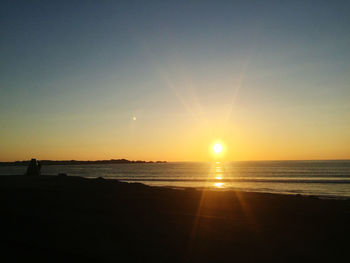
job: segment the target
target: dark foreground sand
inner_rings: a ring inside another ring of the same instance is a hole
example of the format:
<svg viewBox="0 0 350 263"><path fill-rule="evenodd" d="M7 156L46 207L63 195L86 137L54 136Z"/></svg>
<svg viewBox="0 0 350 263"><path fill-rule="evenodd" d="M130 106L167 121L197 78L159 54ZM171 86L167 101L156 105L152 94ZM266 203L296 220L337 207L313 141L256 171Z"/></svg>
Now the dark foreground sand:
<svg viewBox="0 0 350 263"><path fill-rule="evenodd" d="M1 176L0 181L1 237L0 235L1 262L18 261L26 262L32 259L44 262L61 262L74 260L76 262L261 262L296 262L307 261L350 262L350 201L334 200L320 200L316 198L255 193L185 190L177 190L162 188L154 188L138 184L121 183L115 180L89 179L74 177L43 176L39 177L13 176Z"/></svg>

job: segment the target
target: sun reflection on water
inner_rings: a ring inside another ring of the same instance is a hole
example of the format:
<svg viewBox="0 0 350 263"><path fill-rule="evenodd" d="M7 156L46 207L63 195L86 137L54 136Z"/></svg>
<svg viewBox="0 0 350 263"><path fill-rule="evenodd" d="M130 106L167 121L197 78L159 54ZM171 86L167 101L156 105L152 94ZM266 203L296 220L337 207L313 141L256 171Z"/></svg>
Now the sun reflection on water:
<svg viewBox="0 0 350 263"><path fill-rule="evenodd" d="M224 178L224 168L220 161L216 161L212 168L211 178L215 178L215 180L223 180ZM218 181L220 182L214 182L213 185L216 188L223 188L225 184L221 181L222 182Z"/></svg>
<svg viewBox="0 0 350 263"><path fill-rule="evenodd" d="M218 188L222 188L224 185L224 183L218 182L219 183L214 183L214 186Z"/></svg>

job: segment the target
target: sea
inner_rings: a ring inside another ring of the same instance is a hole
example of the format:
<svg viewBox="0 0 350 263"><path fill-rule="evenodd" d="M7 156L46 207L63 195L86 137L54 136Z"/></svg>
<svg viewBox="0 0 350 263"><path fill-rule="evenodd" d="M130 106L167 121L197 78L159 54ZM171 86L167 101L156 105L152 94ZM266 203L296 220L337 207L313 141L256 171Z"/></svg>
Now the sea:
<svg viewBox="0 0 350 263"><path fill-rule="evenodd" d="M337 160L325 161L248 161L226 162L184 162L150 163L110 164L66 165L48 165L42 167L42 174L49 175L56 175L60 173L65 173L69 176L80 176L90 178L102 177L106 179L117 179L124 182L135 183L140 183L152 186L159 186L177 188L209 188L217 190L235 190L284 194L314 196L327 198L350 199L350 160ZM25 173L26 167L22 166L1 166L0 175L16 175Z"/></svg>

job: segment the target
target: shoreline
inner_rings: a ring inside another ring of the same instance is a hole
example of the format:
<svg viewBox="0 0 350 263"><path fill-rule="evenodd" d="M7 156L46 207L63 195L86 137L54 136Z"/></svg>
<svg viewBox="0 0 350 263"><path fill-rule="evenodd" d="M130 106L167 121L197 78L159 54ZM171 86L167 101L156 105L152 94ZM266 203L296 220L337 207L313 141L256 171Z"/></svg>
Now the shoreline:
<svg viewBox="0 0 350 263"><path fill-rule="evenodd" d="M182 186L160 185L155 185L143 183L148 180L128 180L111 178L99 177L89 177L70 175L63 174L64 177L72 177L95 180L98 179L106 180L112 182L118 183L137 184L141 184L148 187L164 188L178 190L187 190L208 191L239 192L252 193L267 194L271 194L285 196L289 196L304 197L321 199L330 200L350 200L350 196L342 196L332 195L324 194L326 195L308 194L293 193L283 192L279 192L259 190L238 188L229 187L225 188L214 187L202 187ZM41 175L38 177L60 177L60 175L50 175ZM26 175L0 175L0 177L9 177L14 176L20 177ZM220 182L219 180L214 182Z"/></svg>
<svg viewBox="0 0 350 263"><path fill-rule="evenodd" d="M323 195L299 193L279 192L260 190L262 191L252 189L236 188L233 187L221 188L213 186L211 187L194 187L188 186L190 187L182 186L160 185L145 184L143 181L137 181L133 182L128 180L117 180L121 182L132 183L140 183L147 186L174 189L184 190L189 189L194 189L198 191L202 191L207 190L211 191L228 192L232 191L233 192L259 193L264 194L272 194L285 196L291 196L315 198L323 199L340 200L350 200L350 196L346 196L330 195L327 194ZM110 179L105 179L108 180L112 180Z"/></svg>
<svg viewBox="0 0 350 263"><path fill-rule="evenodd" d="M187 187L193 187L201 190L203 187L221 190L230 191L260 192L292 195L315 196L322 198L341 199L350 199L350 161L345 161L340 163L317 161L319 162L306 164L298 161L297 163L291 162L287 163L278 161L277 163L263 162L252 164L247 163L223 165L219 165L211 163L183 164L170 163L164 164L154 164L142 163L138 164L94 165L68 165L64 166L56 165L44 165L41 171L44 174L56 175L60 173L65 173L69 176L98 177L102 176L108 179L115 179L126 182L138 182L153 186L170 187L178 188ZM10 166L8 167L0 167L0 175L21 174L25 172L24 166Z"/></svg>

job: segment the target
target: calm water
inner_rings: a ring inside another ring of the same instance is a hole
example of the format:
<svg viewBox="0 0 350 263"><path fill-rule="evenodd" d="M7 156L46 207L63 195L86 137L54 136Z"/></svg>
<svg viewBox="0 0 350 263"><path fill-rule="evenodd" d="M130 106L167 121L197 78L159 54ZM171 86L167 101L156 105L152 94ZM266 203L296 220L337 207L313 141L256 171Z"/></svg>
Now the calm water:
<svg viewBox="0 0 350 263"><path fill-rule="evenodd" d="M43 166L42 174L50 174L66 173L70 175L88 177L98 177L111 178L129 182L140 182L148 185L157 186L184 187L197 187L195 188L207 187L225 190L226 189L237 189L248 191L311 195L334 197L343 197L350 198L350 160L345 161L261 161L257 162L203 163L179 163L145 164L119 164L97 165L63 165ZM0 167L0 175L20 174L24 173L26 168L18 166L19 167Z"/></svg>

